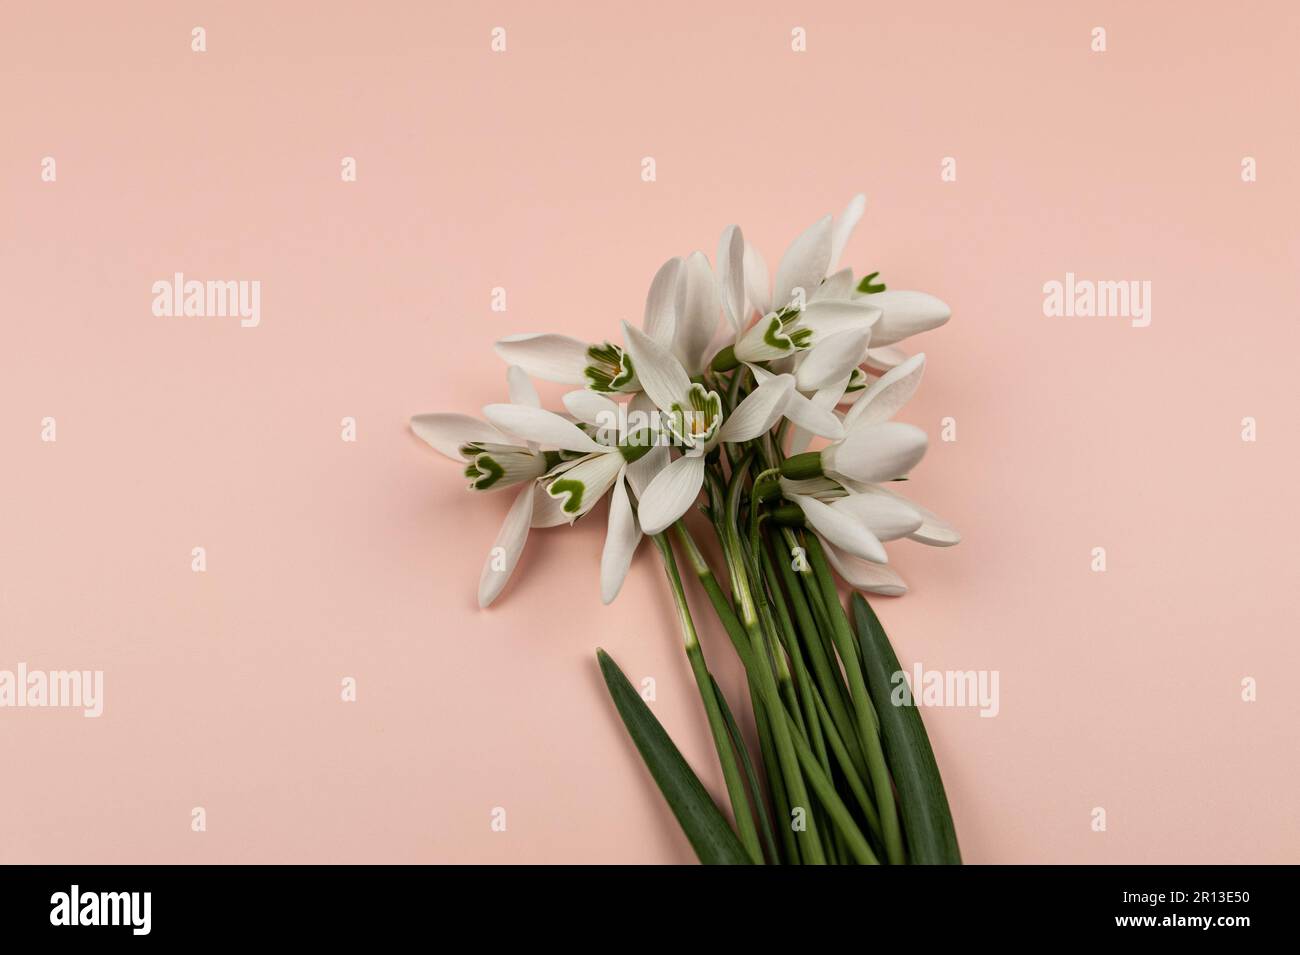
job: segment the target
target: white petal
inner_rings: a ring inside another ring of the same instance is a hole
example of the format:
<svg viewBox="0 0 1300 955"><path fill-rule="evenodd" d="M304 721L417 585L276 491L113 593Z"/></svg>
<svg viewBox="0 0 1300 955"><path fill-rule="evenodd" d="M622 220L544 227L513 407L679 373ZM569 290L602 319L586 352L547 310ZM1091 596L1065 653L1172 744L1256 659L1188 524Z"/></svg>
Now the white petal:
<svg viewBox="0 0 1300 955"><path fill-rule="evenodd" d="M827 543L825 550L829 563L842 579L856 589L887 596L900 596L908 590L907 586L901 577L888 565L870 562L841 552Z"/></svg>
<svg viewBox="0 0 1300 955"><path fill-rule="evenodd" d="M488 607L502 591L514 570L526 542L533 512L534 486L531 481L520 490L504 521L482 570L478 594L480 608Z"/></svg>
<svg viewBox="0 0 1300 955"><path fill-rule="evenodd" d="M721 237L717 254L717 278L720 295L725 314L736 335L741 331L748 317L745 308L745 242L739 226L731 225L725 229Z"/></svg>
<svg viewBox="0 0 1300 955"><path fill-rule="evenodd" d="M746 241L743 260L744 264L744 279L747 302L747 310L740 323L742 329L747 325L749 317L755 311L765 315L771 308L770 278L766 262L756 248Z"/></svg>
<svg viewBox="0 0 1300 955"><path fill-rule="evenodd" d="M636 391L626 405L623 419L620 423L622 430L620 440L647 432L650 440L656 440L661 431L661 416L653 401L642 391ZM636 487L635 480L631 486Z"/></svg>
<svg viewBox="0 0 1300 955"><path fill-rule="evenodd" d="M462 460L459 450L463 445L474 442L501 444L514 444L511 440L491 425L468 415L449 413L430 413L413 416L409 423L414 433L444 455L458 461Z"/></svg>
<svg viewBox="0 0 1300 955"><path fill-rule="evenodd" d="M851 514L863 522L874 535L882 541L893 540L910 535L923 525L922 514L908 502L899 496L882 492L871 486L870 490L838 499L830 506Z"/></svg>
<svg viewBox="0 0 1300 955"><path fill-rule="evenodd" d="M547 381L570 384L585 384L584 371L588 363L587 344L567 336L556 334L544 333L509 336L495 343L495 351L509 364L518 366L531 376Z"/></svg>
<svg viewBox="0 0 1300 955"><path fill-rule="evenodd" d="M787 340L782 348L768 342L768 334L774 332L781 333L783 323L776 313L768 313L760 318L741 334L734 347L735 356L746 363L779 360L794 355L794 346Z"/></svg>
<svg viewBox="0 0 1300 955"><path fill-rule="evenodd" d="M671 344L684 300L685 287L682 281L683 263L681 257L674 257L663 264L654 277L647 295L643 324L646 334L665 347Z"/></svg>
<svg viewBox="0 0 1300 955"><path fill-rule="evenodd" d="M884 347L872 347L868 349L865 365L877 371L887 371L900 364L907 359L909 353L896 346L888 346Z"/></svg>
<svg viewBox="0 0 1300 955"><path fill-rule="evenodd" d="M725 419L719 434L719 440L725 442L741 442L750 440L769 430L780 418L787 402L794 389L795 381L791 375L780 375L768 379L759 384Z"/></svg>
<svg viewBox="0 0 1300 955"><path fill-rule="evenodd" d="M628 483L639 500L655 476L668 465L670 458L670 448L668 444L656 444L652 449L636 461L628 465L626 472Z"/></svg>
<svg viewBox="0 0 1300 955"><path fill-rule="evenodd" d="M863 482L876 483L892 480L906 475L924 456L928 441L925 431L912 425L895 422L867 425L851 431L844 440L822 450L823 469Z"/></svg>
<svg viewBox="0 0 1300 955"><path fill-rule="evenodd" d="M562 397L563 403L570 414L579 421L593 426L608 427L617 425L619 408L618 403L600 394L583 389L565 393Z"/></svg>
<svg viewBox="0 0 1300 955"><path fill-rule="evenodd" d="M614 600L622 586L641 535L626 491L623 474L620 473L612 492L606 539L601 560L601 585L602 601L607 605Z"/></svg>
<svg viewBox="0 0 1300 955"><path fill-rule="evenodd" d="M825 300L849 300L855 290L853 271L849 268L844 268L827 277L812 297L812 301Z"/></svg>
<svg viewBox="0 0 1300 955"><path fill-rule="evenodd" d="M547 493L553 498L561 501L567 520L571 522L588 513L610 489L623 471L625 461L619 453L613 452L589 456L558 476L549 480L546 484Z"/></svg>
<svg viewBox="0 0 1300 955"><path fill-rule="evenodd" d="M855 227L862 217L866 206L866 197L862 193L853 197L840 217L835 221L833 230L829 268L833 269L837 267L844 249Z"/></svg>
<svg viewBox="0 0 1300 955"><path fill-rule="evenodd" d="M961 541L961 535L943 518L923 507L885 488L878 486L874 488L877 493L891 496L905 503L922 517L922 524L918 529L908 535L909 539L932 546L953 546Z"/></svg>
<svg viewBox="0 0 1300 955"><path fill-rule="evenodd" d="M793 494L797 494L814 497L827 503L848 493L841 482L824 476L802 479L792 479L781 477L779 483L783 493L788 497Z"/></svg>
<svg viewBox="0 0 1300 955"><path fill-rule="evenodd" d="M829 409L794 390L790 396L784 409L784 416L805 431L833 440L838 440L844 436L844 429L838 417Z"/></svg>
<svg viewBox="0 0 1300 955"><path fill-rule="evenodd" d="M960 542L962 538L959 532L940 517L921 508L924 520L922 526L915 532L909 535L909 539L928 545L944 547L952 546Z"/></svg>
<svg viewBox="0 0 1300 955"><path fill-rule="evenodd" d="M782 258L776 273L773 307L778 309L790 303L796 289L803 288L805 301L809 301L827 273L830 262L832 217L828 215L819 220L797 237Z"/></svg>
<svg viewBox="0 0 1300 955"><path fill-rule="evenodd" d="M516 365L510 365L507 372L508 391L511 403L533 407L541 407L541 402L537 391L524 369Z"/></svg>
<svg viewBox="0 0 1300 955"><path fill-rule="evenodd" d="M819 341L844 331L867 328L873 330L881 318L881 312L877 307L863 304L861 300L847 301L820 301L812 301L800 314L798 325L813 330L815 340Z"/></svg>
<svg viewBox="0 0 1300 955"><path fill-rule="evenodd" d="M582 452L601 451L605 449L571 422L545 409L509 404L492 404L484 407L483 411L488 420L503 430L546 447Z"/></svg>
<svg viewBox="0 0 1300 955"><path fill-rule="evenodd" d="M548 476L534 482L534 500L531 526L535 528L546 528L572 524L572 518L563 511L563 502L552 497L546 491L546 486L549 480L558 473L563 473L581 461L572 461L556 469Z"/></svg>
<svg viewBox="0 0 1300 955"><path fill-rule="evenodd" d="M871 336L870 325L833 334L818 342L808 351L796 370L797 387L801 392L818 391L846 378L863 359Z"/></svg>
<svg viewBox="0 0 1300 955"><path fill-rule="evenodd" d="M859 519L848 513L837 511L833 507L806 495L792 494L792 500L801 508L808 523L821 535L833 544L858 557L879 563L885 563L888 557L882 544Z"/></svg>
<svg viewBox="0 0 1300 955"><path fill-rule="evenodd" d="M889 290L882 292L863 296L856 300L880 307L884 313L874 331L873 345L877 347L893 344L905 338L943 325L951 317L951 310L946 304L936 297L920 291Z"/></svg>
<svg viewBox="0 0 1300 955"><path fill-rule="evenodd" d="M830 432L821 435L832 440L840 440L844 435L845 429L833 412L840 401L851 377L847 376L818 391L809 399L814 411L796 410L796 414L812 422L821 421L820 427L824 432L829 426ZM796 454L806 451L815 431L799 424L790 412L796 401L793 397L787 407L786 416L797 424L791 436L791 454ZM826 412L830 417L823 416L820 412Z"/></svg>
<svg viewBox="0 0 1300 955"><path fill-rule="evenodd" d="M703 482L706 458L702 455L686 455L678 458L657 474L640 498L638 515L644 532L651 535L660 533L686 513L695 501Z"/></svg>
<svg viewBox="0 0 1300 955"><path fill-rule="evenodd" d="M689 377L676 358L665 348L640 330L624 321L623 325L626 343L633 360L634 370L644 391L661 410L668 411L674 403L682 401L690 389Z"/></svg>
<svg viewBox="0 0 1300 955"><path fill-rule="evenodd" d="M865 391L845 417L845 427L850 430L866 425L888 421L902 408L915 392L920 383L924 371L925 353L918 353L873 382Z"/></svg>
<svg viewBox="0 0 1300 955"><path fill-rule="evenodd" d="M715 336L719 324L720 306L714 274L704 253L695 252L687 258L683 270L684 303L678 318L673 338L673 350L689 375L698 375L703 371L705 352Z"/></svg>

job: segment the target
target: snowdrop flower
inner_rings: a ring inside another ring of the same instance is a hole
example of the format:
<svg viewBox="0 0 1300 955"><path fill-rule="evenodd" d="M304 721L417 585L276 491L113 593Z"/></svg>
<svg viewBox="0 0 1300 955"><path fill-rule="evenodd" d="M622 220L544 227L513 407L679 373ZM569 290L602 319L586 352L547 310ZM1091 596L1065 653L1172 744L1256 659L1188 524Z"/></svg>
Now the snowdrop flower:
<svg viewBox="0 0 1300 955"><path fill-rule="evenodd" d="M488 607L503 590L521 556L530 527L545 527L564 522L546 500L539 501L539 479L545 474L564 470L563 454L553 451L541 451L535 444L503 431L484 421L463 414L432 413L413 416L410 422L413 432L445 456L463 463L472 491L491 491L522 484L493 545L481 574L478 596L480 607ZM538 395L522 369L513 366L508 369L507 378L512 406L537 408L541 404Z"/></svg>
<svg viewBox="0 0 1300 955"><path fill-rule="evenodd" d="M682 455L658 473L650 483L640 501L640 517L645 533L658 534L689 510L703 484L706 454L722 442L744 442L767 432L781 417L794 386L793 375L771 376L756 387L728 416L724 416L721 396L692 380L675 356L643 332L624 323L625 337L647 396L663 414L665 426L673 442L682 450Z"/></svg>
<svg viewBox="0 0 1300 955"><path fill-rule="evenodd" d="M881 315L874 325L871 342L865 358L866 365L878 371L887 371L905 361L909 355L896 344L909 337L942 326L952 315L948 305L936 297L924 292L908 290L890 290L876 281L878 273L871 273L855 284L852 269L844 269L827 278L814 296L816 300L845 300L868 304L881 310ZM860 396L860 388L868 384L864 376L856 375L848 390L849 395Z"/></svg>
<svg viewBox="0 0 1300 955"><path fill-rule="evenodd" d="M637 492L645 488L657 470L666 463L666 447L656 449L650 429L640 429L630 434L615 424L622 416L615 402L598 395L579 392L566 395L566 404L580 421L603 428L614 427L614 442L602 445L578 425L543 408L511 404L487 405L483 414L496 426L539 444L582 455L544 481L545 491L560 519L571 523L590 511L604 495L612 490L607 535L601 563L601 586L603 602L612 602L621 587L642 534L626 490L629 482Z"/></svg>
<svg viewBox="0 0 1300 955"><path fill-rule="evenodd" d="M715 360L715 367L724 370L730 361L759 362L801 357L796 367L801 371L800 390L818 390L838 377L843 354L856 349L858 340L883 314L875 304L853 300L850 294L827 296L816 295L832 262L847 239L849 232L835 228L833 218L827 215L796 238L781 260L772 296L765 295L766 269L757 253L748 247L738 226L727 227L720 240L717 273L723 308L734 333L733 345ZM856 332L854 339L840 339L834 347L829 343L845 332ZM748 318L757 307L762 316L750 327ZM749 270L757 271L759 278L751 282ZM842 221L857 222L846 212ZM858 201L866 202L860 195L850 207L850 212ZM827 355L813 357L825 347Z"/></svg>
<svg viewBox="0 0 1300 955"><path fill-rule="evenodd" d="M416 434L445 456L465 462L464 475L470 479L469 489L473 491L497 490L539 477L560 461L558 455L548 456L529 443L519 441L487 423L466 415L445 413L431 413L413 416L409 424ZM506 373L512 403L535 406L540 404L536 391L521 368L511 366Z"/></svg>
<svg viewBox="0 0 1300 955"><path fill-rule="evenodd" d="M631 358L623 347L608 341L590 344L561 334L544 333L509 336L495 343L496 352L508 363L522 367L530 375L546 381L583 386L597 393L635 393L641 389ZM647 295L643 323L646 333L662 344L688 355L707 346L717 324L716 291L713 295L714 310L707 337L701 346L695 340L696 328L704 326L709 305L698 276L699 264L693 255L689 260L674 257L663 264L654 277ZM679 321L679 315L692 317L693 322ZM712 290L711 271L708 286Z"/></svg>
<svg viewBox="0 0 1300 955"><path fill-rule="evenodd" d="M732 325L734 341L715 358L714 367L723 371L734 362L746 362L761 379L758 362L772 363L772 371L794 373L797 386L786 415L798 426L795 443L804 447L812 433L824 433L826 416L853 386L866 376L857 367L865 360L874 325L883 314L876 305L852 300L852 272L848 270L826 279L827 270L834 266L865 206L865 197L856 195L838 221L826 216L800 235L788 249L778 269L774 296L767 296L767 269L757 252L745 242L738 225L726 228L719 243L717 276L725 314ZM764 313L754 325L746 327L755 307Z"/></svg>
<svg viewBox="0 0 1300 955"><path fill-rule="evenodd" d="M907 475L927 449L924 432L891 419L918 384L925 356L909 359L895 343L946 322L948 306L926 293L888 290L873 272L860 281L838 262L866 204L859 194L838 217L824 216L794 239L770 280L767 265L735 225L724 230L713 266L701 251L670 259L657 270L648 290L640 329L623 322L623 342L586 342L558 334L516 335L495 343L509 365L510 402L485 406L486 421L458 414L417 415L411 429L441 453L461 463L472 492L515 488L515 497L480 577L479 602L486 607L502 592L519 559L531 528L572 524L608 493L611 508L601 562L601 594L607 604L616 597L643 533L660 534L693 505L710 468L728 480L734 457L709 453L723 443L779 436L774 426L783 418L794 425L792 456L783 461L781 488L790 505L777 508L824 540L829 559L844 579L880 594L907 588L888 566L883 543L903 536L939 546L958 542L958 535L941 519L880 485ZM528 376L582 387L563 396L567 416L543 409ZM726 413L719 380L746 397ZM820 452L803 452L815 434L832 442ZM877 380L863 366L885 372ZM727 330L717 352L719 326Z"/></svg>
<svg viewBox="0 0 1300 955"><path fill-rule="evenodd" d="M829 561L842 578L854 586L871 592L898 595L906 591L906 585L893 569L886 566L887 556L883 542L905 537L921 528L924 520L918 510L902 498L870 485L861 486L859 491L852 491L832 480L823 478L814 481L792 482L786 479L781 480L782 494L797 506L805 523L821 539Z"/></svg>
<svg viewBox="0 0 1300 955"><path fill-rule="evenodd" d="M719 249L719 284L723 290L724 310L735 325L745 325L753 311L763 315L779 311L794 302L801 306L817 297L816 293L829 272L835 268L856 225L865 211L866 197L861 194L854 196L838 220L826 215L802 233L787 250L778 267L774 288L768 288L768 269L760 253L742 238L736 225L724 230ZM848 299L849 294L834 297Z"/></svg>
<svg viewBox="0 0 1300 955"><path fill-rule="evenodd" d="M782 464L782 487L784 495L800 508L806 521L828 546L828 559L846 581L871 592L893 595L904 593L907 586L893 570L880 567L888 561L882 542L905 537L936 546L949 546L960 541L960 535L939 517L878 484L905 476L919 462L926 448L925 434L919 429L890 420L914 393L923 375L925 356L919 353L875 381L845 417L846 438L820 451L794 456Z"/></svg>
<svg viewBox="0 0 1300 955"><path fill-rule="evenodd" d="M896 343L913 335L939 327L951 317L951 309L937 297L920 291L890 290L876 281L878 273L871 273L856 284L850 267L835 271L848 240L865 210L865 196L855 195L839 218L824 217L798 237L781 260L772 296L766 294L767 268L757 250L742 241L739 250L731 249L729 232L725 232L719 258L722 263L722 247L728 251L726 265L719 270L719 284L725 289L736 280L732 276L739 270L742 306L760 311L765 317L759 326L772 327L767 313L779 313L794 300L796 290L801 289L809 304L849 303L879 309L864 363L878 371L888 371L909 357ZM860 395L866 377L858 372L845 390L847 396ZM752 343L746 347L762 348Z"/></svg>
<svg viewBox="0 0 1300 955"><path fill-rule="evenodd" d="M845 437L818 452L806 452L789 457L782 465L783 476L795 479L829 476L838 479L875 483L894 480L905 476L924 456L928 441L924 431L914 426L889 420L914 392L919 383L924 366L924 355L919 353L874 382L844 418Z"/></svg>
<svg viewBox="0 0 1300 955"><path fill-rule="evenodd" d="M950 546L960 541L960 535L946 521L922 507L883 487L853 482L842 484L824 478L813 481L781 481L783 495L798 506L806 523L821 539L829 561L838 574L853 587L882 595L899 596L907 591L907 584L896 571L888 565L883 542L906 538L933 546Z"/></svg>

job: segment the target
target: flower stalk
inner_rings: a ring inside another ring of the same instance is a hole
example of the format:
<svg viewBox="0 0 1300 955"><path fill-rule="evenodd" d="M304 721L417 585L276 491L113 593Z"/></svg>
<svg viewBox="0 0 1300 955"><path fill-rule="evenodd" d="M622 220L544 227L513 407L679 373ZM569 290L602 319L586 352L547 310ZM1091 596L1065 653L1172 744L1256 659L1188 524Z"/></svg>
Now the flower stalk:
<svg viewBox="0 0 1300 955"><path fill-rule="evenodd" d="M707 668L671 546L665 535L654 535L652 539L660 554L677 609L686 653L707 717L718 755L741 842L755 863L763 862L762 851L739 767L732 737L721 710L715 683Z"/></svg>

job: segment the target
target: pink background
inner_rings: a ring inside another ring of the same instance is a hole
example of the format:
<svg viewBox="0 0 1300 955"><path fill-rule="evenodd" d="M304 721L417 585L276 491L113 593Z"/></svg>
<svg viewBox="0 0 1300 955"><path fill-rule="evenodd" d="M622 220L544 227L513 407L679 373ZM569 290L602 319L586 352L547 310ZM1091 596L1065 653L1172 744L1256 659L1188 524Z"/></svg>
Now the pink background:
<svg viewBox="0 0 1300 955"><path fill-rule="evenodd" d="M466 496L458 470L408 433L413 412L476 409L503 396L504 376L489 344L502 334L548 330L599 338L640 313L649 278L667 256L714 248L721 228L737 220L773 264L796 231L865 190L869 209L845 260L899 288L925 288L952 304L953 322L911 344L930 356L926 382L903 416L933 436L912 491L966 534L957 549L892 548L913 593L877 604L905 665L1001 671L1001 715L931 709L926 715L968 862L1297 862L1297 428L1297 14L1294 4L1022 3L289 4L156 2L13 5L0 32L3 339L0 381L0 668L104 669L105 715L94 721L68 710L0 710L0 862L683 862L693 858L607 701L592 653L606 646L633 679L657 679L656 712L717 793L721 783L654 553L644 544L620 600L601 606L597 575L605 512L532 539L518 578L489 613L474 606L479 569L510 498ZM1042 285L1067 273L1152 282L1153 324L1042 315ZM262 322L152 316L150 284L173 274L262 281ZM709 626L704 647L729 691L741 686L725 638ZM357 157L359 181L340 182L341 157ZM489 51L491 27L507 28L508 52ZM1090 52L1092 27L1107 28L1109 52ZM340 441L341 417L357 418L359 441ZM343 677L358 679L358 702L339 702ZM957 441L937 440L942 417L957 418ZM56 157L58 182L40 181L41 157ZM189 51L195 25L207 28L208 53ZM1258 182L1241 181L1241 157L1258 159ZM490 311L492 287L507 288L508 312ZM208 572L190 571L192 547L207 548ZM942 157L957 158L958 181L940 182ZM641 157L656 158L658 182L640 181ZM1258 419L1258 442L1240 440L1242 417ZM57 418L57 443L39 440L43 417ZM1107 548L1108 572L1089 570L1094 546ZM193 806L207 809L208 831L190 831ZM793 27L807 29L807 53L790 51ZM1108 810L1108 832L1090 830L1094 806ZM1258 680L1258 702L1240 700L1245 676ZM507 832L489 828L495 806L508 809Z"/></svg>

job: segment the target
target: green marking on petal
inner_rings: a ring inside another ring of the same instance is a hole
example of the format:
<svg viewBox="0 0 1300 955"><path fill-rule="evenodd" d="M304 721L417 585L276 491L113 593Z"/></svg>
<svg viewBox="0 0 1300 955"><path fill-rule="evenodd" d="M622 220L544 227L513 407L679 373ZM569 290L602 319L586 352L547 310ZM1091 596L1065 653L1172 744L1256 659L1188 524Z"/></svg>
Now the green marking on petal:
<svg viewBox="0 0 1300 955"><path fill-rule="evenodd" d="M669 408L667 425L671 433L685 446L692 447L705 444L714 436L722 422L722 402L718 393L710 390L700 383L692 383L685 402L676 402Z"/></svg>
<svg viewBox="0 0 1300 955"><path fill-rule="evenodd" d="M474 442L462 446L459 450L466 459L466 466L463 473L471 481L470 490L481 491L506 487L541 476L549 467L546 456L542 453L532 449L510 445L480 442Z"/></svg>
<svg viewBox="0 0 1300 955"><path fill-rule="evenodd" d="M612 378L596 368L588 367L584 371L588 389L595 392L602 393L610 393L615 390L612 385Z"/></svg>
<svg viewBox="0 0 1300 955"><path fill-rule="evenodd" d="M655 446L653 434L648 428L630 436L619 447L619 452L627 463L633 463L646 455Z"/></svg>
<svg viewBox="0 0 1300 955"><path fill-rule="evenodd" d="M778 315L772 315L763 334L763 342L770 347L779 351L787 351L794 348L793 342L785 332L785 324Z"/></svg>
<svg viewBox="0 0 1300 955"><path fill-rule="evenodd" d="M620 360L621 372L612 379L612 384L615 389L622 390L628 387L634 383L636 379L635 371L633 367L633 362L630 354L623 352Z"/></svg>
<svg viewBox="0 0 1300 955"><path fill-rule="evenodd" d="M558 500L563 499L562 510L568 514L575 514L580 510L586 488L584 482L568 477L561 477L552 482L547 488L547 493L552 497Z"/></svg>
<svg viewBox="0 0 1300 955"><path fill-rule="evenodd" d="M855 367L851 373L849 382L846 388L846 394L862 390L869 384L870 378L860 367Z"/></svg>
<svg viewBox="0 0 1300 955"><path fill-rule="evenodd" d="M879 271L875 271L863 277L857 286L857 291L866 294L873 294L885 291L887 287L884 283L876 283L875 280L879 275Z"/></svg>
<svg viewBox="0 0 1300 955"><path fill-rule="evenodd" d="M494 459L488 454L480 454L475 459L474 465L481 476L471 484L473 490L487 490L499 481L505 474L505 469Z"/></svg>
<svg viewBox="0 0 1300 955"><path fill-rule="evenodd" d="M587 355L590 363L584 370L587 386L590 390L602 393L636 390L636 378L631 358L621 347L608 342L588 346Z"/></svg>

